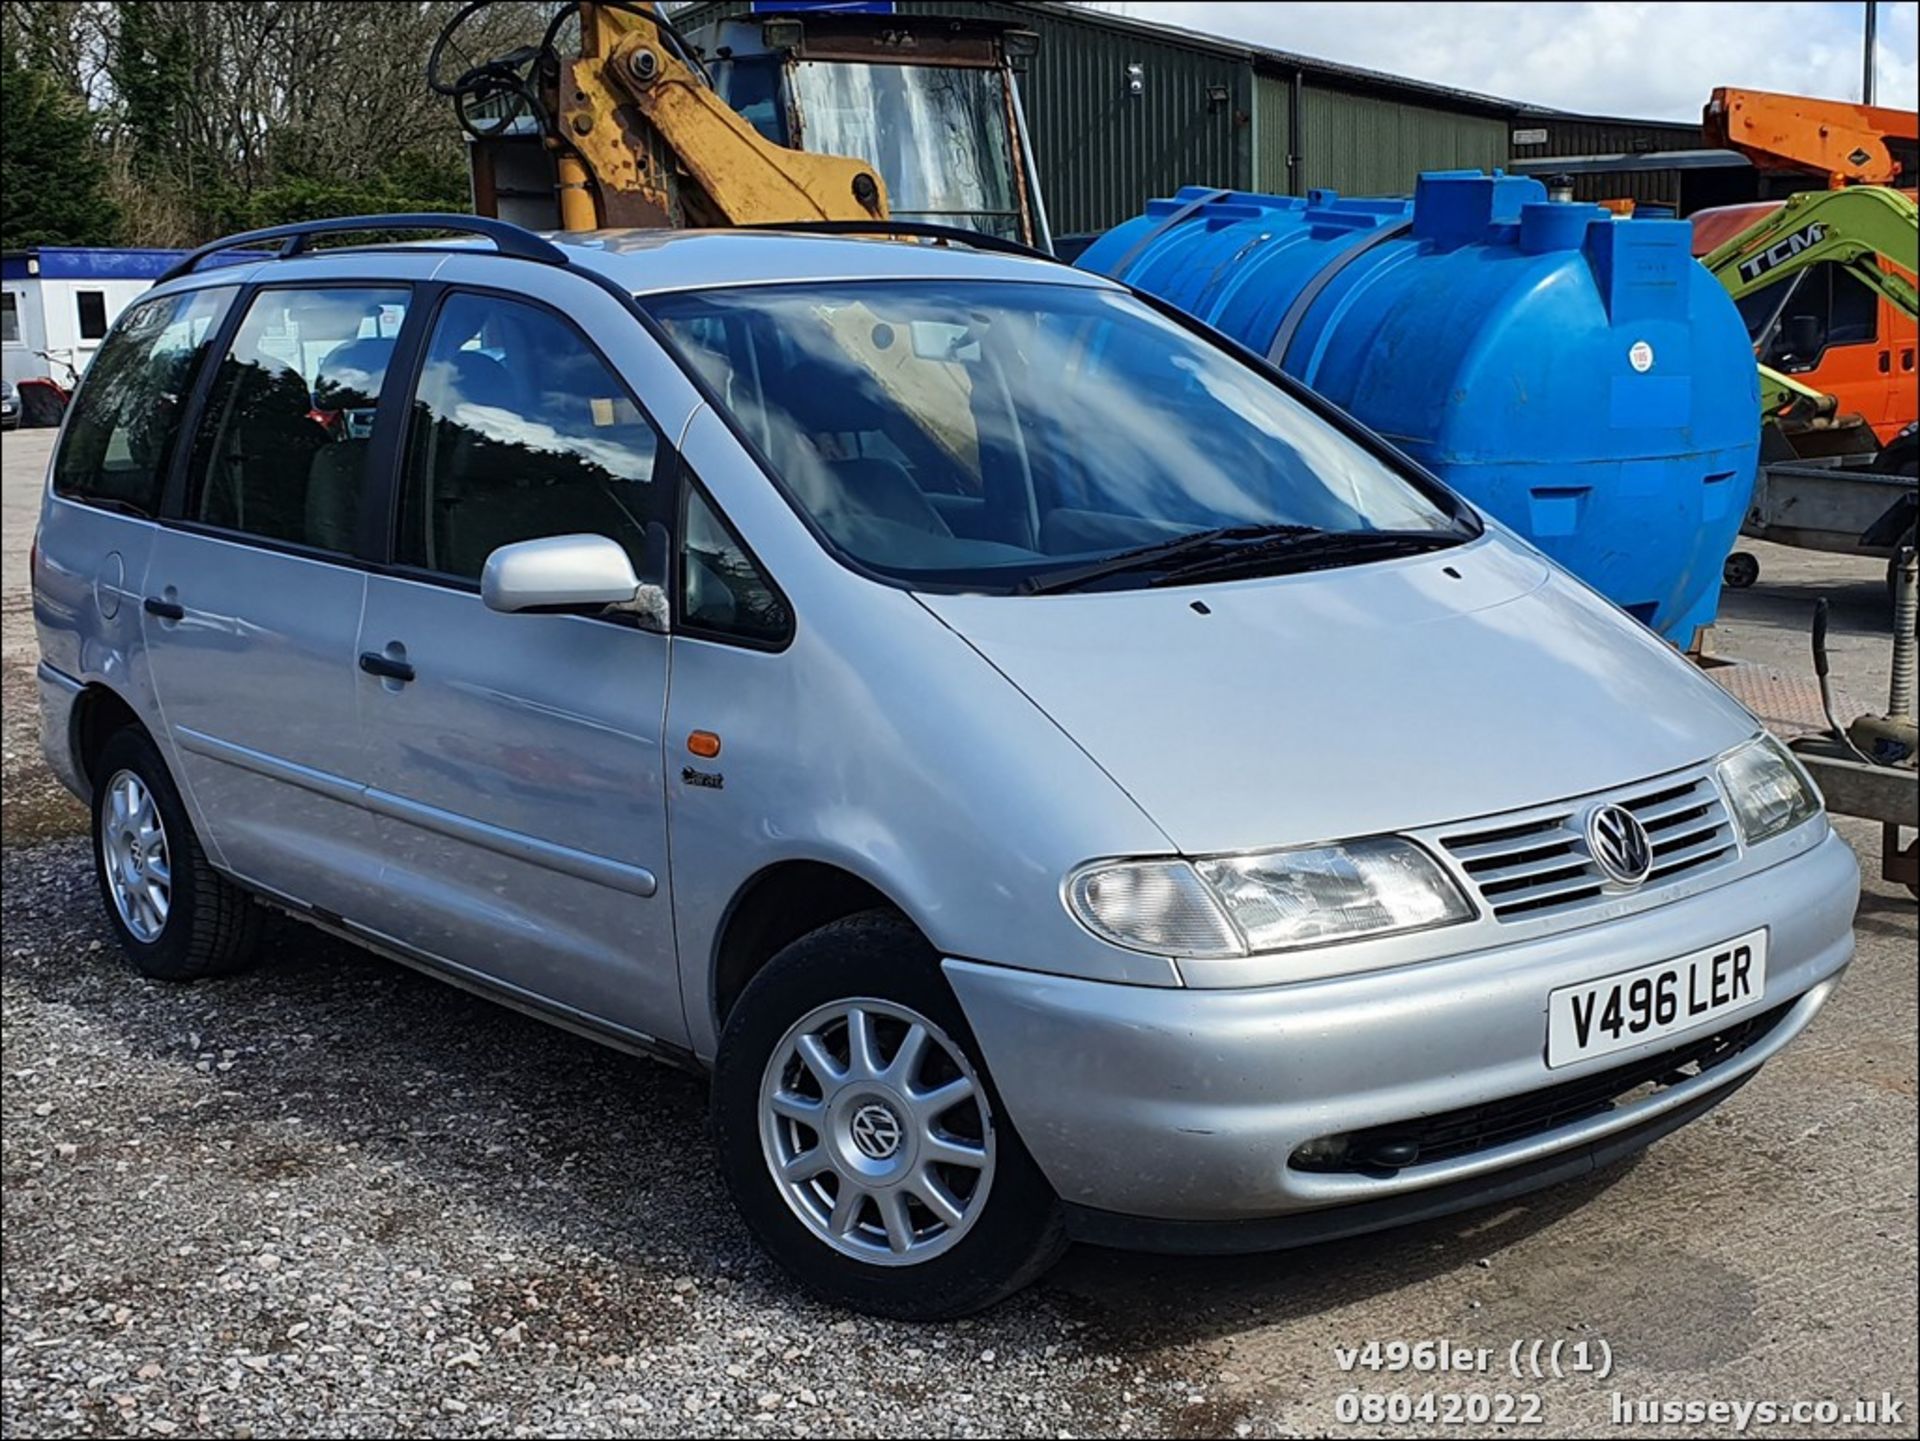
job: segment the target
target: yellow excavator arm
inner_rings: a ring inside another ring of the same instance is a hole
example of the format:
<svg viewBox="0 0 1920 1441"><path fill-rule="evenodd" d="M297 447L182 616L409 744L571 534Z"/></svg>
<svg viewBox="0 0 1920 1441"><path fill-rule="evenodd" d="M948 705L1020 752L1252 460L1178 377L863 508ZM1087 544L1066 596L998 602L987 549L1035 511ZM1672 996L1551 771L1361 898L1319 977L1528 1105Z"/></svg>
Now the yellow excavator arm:
<svg viewBox="0 0 1920 1441"><path fill-rule="evenodd" d="M797 151L771 143L722 100L702 75L666 42L652 4L585 3L579 7L580 53L561 61L546 111L556 120L562 223L568 229L648 225L746 225L799 221L883 219L888 215L884 186L874 168L863 160Z"/></svg>
<svg viewBox="0 0 1920 1441"><path fill-rule="evenodd" d="M498 203L491 153L494 146L538 145L549 155L561 228L736 226L824 221L859 222L889 218L886 189L875 167L865 160L789 149L765 138L717 94L699 58L648 0L569 0L556 7L541 42L477 64L470 64L458 37L470 20L495 0L469 0L445 26L428 63L428 85L453 100L457 114L476 144L476 191L484 208ZM563 48L559 38L567 21L577 24L578 45Z"/></svg>

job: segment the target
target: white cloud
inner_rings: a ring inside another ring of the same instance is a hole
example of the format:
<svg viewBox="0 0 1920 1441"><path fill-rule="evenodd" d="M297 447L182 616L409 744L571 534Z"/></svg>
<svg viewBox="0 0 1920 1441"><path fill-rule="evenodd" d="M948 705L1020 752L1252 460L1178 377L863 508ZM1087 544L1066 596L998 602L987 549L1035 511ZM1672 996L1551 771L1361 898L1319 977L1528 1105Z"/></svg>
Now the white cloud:
<svg viewBox="0 0 1920 1441"><path fill-rule="evenodd" d="M1858 100L1862 80L1862 5L1854 3L1659 3L1655 0L1616 0L1612 3L1345 3L1300 4L1110 0L1098 8L1335 61L1572 111L1656 119L1696 120L1713 87L1725 85ZM1882 3L1880 11L1876 103L1913 109L1920 95L1915 3Z"/></svg>

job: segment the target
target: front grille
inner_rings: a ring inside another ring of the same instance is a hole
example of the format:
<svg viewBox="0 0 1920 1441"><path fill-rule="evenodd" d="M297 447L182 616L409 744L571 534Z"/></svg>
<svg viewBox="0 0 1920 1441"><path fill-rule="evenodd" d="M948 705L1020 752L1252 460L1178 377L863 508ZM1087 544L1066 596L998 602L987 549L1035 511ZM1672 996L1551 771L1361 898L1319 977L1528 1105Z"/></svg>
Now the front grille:
<svg viewBox="0 0 1920 1441"><path fill-rule="evenodd" d="M1571 807L1514 823L1490 825L1442 836L1441 844L1463 868L1488 910L1500 921L1514 921L1556 914L1597 900L1610 891L1610 885L1589 854L1581 827L1584 810ZM1653 869L1641 890L1732 860L1736 853L1736 841L1728 813L1712 778L1703 775L1657 783L1610 799L1632 811L1646 828L1652 843Z"/></svg>
<svg viewBox="0 0 1920 1441"><path fill-rule="evenodd" d="M1289 1166L1298 1170L1387 1175L1399 1167L1379 1164L1381 1154L1401 1157L1397 1165L1424 1164L1458 1158L1568 1126L1654 1094L1720 1066L1760 1041L1778 1025L1795 1003L1791 1000L1711 1035L1663 1053L1585 1077L1503 1099L1352 1133L1338 1147L1316 1142L1291 1156Z"/></svg>

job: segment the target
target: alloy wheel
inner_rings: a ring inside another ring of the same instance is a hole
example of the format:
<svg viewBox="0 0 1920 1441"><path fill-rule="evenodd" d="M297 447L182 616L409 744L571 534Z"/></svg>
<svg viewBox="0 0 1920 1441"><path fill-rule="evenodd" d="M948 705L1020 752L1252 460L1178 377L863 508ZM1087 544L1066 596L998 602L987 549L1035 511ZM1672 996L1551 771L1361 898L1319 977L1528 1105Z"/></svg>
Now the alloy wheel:
<svg viewBox="0 0 1920 1441"><path fill-rule="evenodd" d="M834 1251L874 1264L904 1267L929 1260L956 1245L984 1211L994 1173L995 1141L986 1092L965 1053L938 1025L906 1006L864 997L820 1006L792 1026L774 1049L761 1085L761 1136L768 1166L785 1201L807 1228Z"/></svg>
<svg viewBox="0 0 1920 1441"><path fill-rule="evenodd" d="M101 861L120 920L139 942L150 944L157 940L166 926L171 902L171 860L165 828L151 791L136 773L122 769L109 780L106 791L106 813L101 822Z"/></svg>

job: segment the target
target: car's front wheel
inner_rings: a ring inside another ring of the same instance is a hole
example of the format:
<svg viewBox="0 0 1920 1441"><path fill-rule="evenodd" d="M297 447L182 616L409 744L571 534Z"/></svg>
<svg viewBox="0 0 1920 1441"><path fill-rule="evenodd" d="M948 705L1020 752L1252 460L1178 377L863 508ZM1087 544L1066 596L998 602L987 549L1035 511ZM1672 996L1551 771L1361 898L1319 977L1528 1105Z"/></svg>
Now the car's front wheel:
<svg viewBox="0 0 1920 1441"><path fill-rule="evenodd" d="M823 1297L854 1309L904 1319L943 1320L983 1308L1036 1279L1066 1245L1056 1200L1003 1113L963 1014L938 970L938 958L913 927L891 912L872 912L829 924L785 948L751 983L728 1018L716 1068L714 1106L722 1162L735 1203L761 1243L794 1276Z"/></svg>

